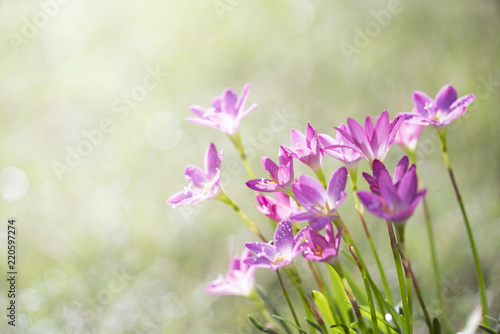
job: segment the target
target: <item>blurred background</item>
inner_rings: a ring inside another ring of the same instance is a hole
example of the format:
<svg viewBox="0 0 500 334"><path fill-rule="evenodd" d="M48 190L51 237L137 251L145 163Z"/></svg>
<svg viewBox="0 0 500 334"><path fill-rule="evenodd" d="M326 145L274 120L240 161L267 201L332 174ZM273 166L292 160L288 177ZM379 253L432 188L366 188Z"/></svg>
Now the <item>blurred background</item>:
<svg viewBox="0 0 500 334"><path fill-rule="evenodd" d="M268 236L273 235L269 222L254 210L255 196L244 184L248 178L230 141L220 132L186 122L191 104L209 107L211 98L230 86L240 93L245 82L253 85L248 102L260 106L244 119L242 131L253 168L259 177L267 176L259 164L262 154L277 160L279 144L290 145L289 129L304 130L307 121L320 132L334 135L333 128L351 116L361 122L368 115L377 116L386 108L392 116L412 108L411 93L420 89L433 97L444 84L453 84L460 96L472 93L478 96L466 115L448 128L449 154L472 224L488 288L491 316L498 317L500 310L500 242L499 167L500 77L499 2L494 0L453 2L395 0L358 2L302 0L277 1L261 0L155 1L1 0L0 5L0 185L1 253L0 269L5 273L7 218L17 218L17 328L13 329L1 320L0 332L32 333L254 333L246 314L258 315L254 306L242 297L209 295L203 291L208 282L227 272L230 256L240 255L246 241L258 241L238 216L221 202L212 201L173 210L165 200L186 185L182 170L188 162L202 167L204 151L210 142L225 150L222 168L225 189ZM431 127L423 132L418 153L423 180L426 184L443 280L443 298L453 326L458 330L479 301L473 261L463 223L440 152L437 135ZM407 226L408 250L428 304L435 305L433 277L424 222L420 207ZM367 220L395 291L397 284L384 223L368 213ZM256 271L257 282L286 317L286 306L272 272L263 269ZM350 194L340 210L360 245L364 240ZM404 152L395 146L385 159L391 171ZM325 162L327 177L341 164L326 156ZM0 303L3 310L8 300L2 284ZM365 262L375 263L367 250ZM299 166L296 174L310 170ZM298 268L306 266L300 258ZM423 321L415 319L417 329Z"/></svg>

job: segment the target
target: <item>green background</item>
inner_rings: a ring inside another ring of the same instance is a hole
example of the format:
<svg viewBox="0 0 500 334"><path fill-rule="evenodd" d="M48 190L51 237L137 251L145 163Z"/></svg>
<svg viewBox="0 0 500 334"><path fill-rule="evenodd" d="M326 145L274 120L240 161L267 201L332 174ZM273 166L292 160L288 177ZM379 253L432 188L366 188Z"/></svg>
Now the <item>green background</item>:
<svg viewBox="0 0 500 334"><path fill-rule="evenodd" d="M243 185L247 177L229 140L218 131L185 122L191 103L209 107L210 99L230 85L239 93L246 82L252 85L249 101L260 106L243 120L242 133L253 153L251 163L258 176L266 176L259 163L262 154L276 160L279 144L289 145L289 128L304 130L307 121L320 132L334 134L333 128L351 116L361 122L368 115L377 116L386 108L392 117L412 108L411 93L419 89L433 96L446 83L454 85L460 96L474 92L477 96L465 117L455 122L448 132L450 158L467 207L484 270L493 317L500 313L499 216L499 147L498 142L500 70L499 1L313 1L303 0L115 1L24 1L4 0L0 2L0 169L13 165L0 173L1 269L5 273L7 218L17 218L17 312L18 333L254 333L245 315L258 313L243 297L207 295L203 290L207 283L226 271L230 256L241 254L244 242L257 240L232 210L215 200L186 208L171 209L164 201L186 185L182 170L188 162L202 166L204 152L210 141L224 151L224 187L267 235L273 234L268 222L253 209L255 195ZM445 303L454 328L463 328L467 317L479 302L473 262L460 213L442 160L435 130L424 130L419 151L421 174L426 184L444 282ZM434 285L421 207L407 225L409 254L429 305L433 305ZM384 224L369 213L367 219L396 295L397 283ZM262 269L256 273L258 283L288 317L272 272ZM360 245L365 241L354 213L351 193L340 209ZM386 161L391 171L403 153L395 146ZM327 156L325 166L327 177L341 164ZM1 284L0 306L9 300ZM94 135L95 144L87 145L86 131ZM69 152L79 149L86 155L71 158ZM297 164L296 174L310 170ZM0 328L8 327L3 315ZM423 321L415 319L417 329ZM156 81L150 73L157 71Z"/></svg>

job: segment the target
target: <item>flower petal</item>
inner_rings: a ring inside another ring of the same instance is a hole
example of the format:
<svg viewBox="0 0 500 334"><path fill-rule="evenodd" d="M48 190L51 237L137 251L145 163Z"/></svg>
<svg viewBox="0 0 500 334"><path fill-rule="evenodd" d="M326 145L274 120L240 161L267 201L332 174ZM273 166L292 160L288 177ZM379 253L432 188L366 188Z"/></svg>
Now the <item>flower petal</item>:
<svg viewBox="0 0 500 334"><path fill-rule="evenodd" d="M264 157L261 158L261 163L264 169L269 172L272 177L277 181L278 179L278 172L279 168L277 164L269 158L264 156Z"/></svg>
<svg viewBox="0 0 500 334"><path fill-rule="evenodd" d="M397 184L406 173L407 173L409 164L409 159L407 156L403 156L398 163L394 172L393 180L393 184Z"/></svg>
<svg viewBox="0 0 500 334"><path fill-rule="evenodd" d="M441 88L439 92L437 94L435 100L437 107L441 112L444 115L448 114L450 109L450 107L457 99L457 93L455 89L450 85L445 85L445 86Z"/></svg>
<svg viewBox="0 0 500 334"><path fill-rule="evenodd" d="M431 117L433 116L431 113L430 108L434 103L433 99L423 92L419 91L415 91L413 94L412 99L417 111L423 116L427 117Z"/></svg>
<svg viewBox="0 0 500 334"><path fill-rule="evenodd" d="M238 111L235 107L238 97L235 93L231 88L227 88L224 92L222 96L221 103L221 112L230 115L234 118L236 117Z"/></svg>
<svg viewBox="0 0 500 334"><path fill-rule="evenodd" d="M183 206L196 203L200 201L200 197L194 196L194 193L190 191L180 191L169 197L167 201L168 204L174 206Z"/></svg>
<svg viewBox="0 0 500 334"><path fill-rule="evenodd" d="M321 204L327 203L326 192L322 185L317 181L311 177L307 175L301 175L299 179L299 183L293 184L292 188L296 199L300 204L307 208L315 207L318 203Z"/></svg>
<svg viewBox="0 0 500 334"><path fill-rule="evenodd" d="M249 180L246 184L249 188L256 191L267 192L273 192L277 191L278 185L278 184L271 180L262 178L261 179L257 179Z"/></svg>
<svg viewBox="0 0 500 334"><path fill-rule="evenodd" d="M475 95L474 94L471 94L461 97L453 103L450 107L450 111L452 111L460 107L467 106L474 101L475 97Z"/></svg>
<svg viewBox="0 0 500 334"><path fill-rule="evenodd" d="M307 144L306 137L299 131L293 128L292 128L290 132L290 137L292 144L292 149L305 148L307 148Z"/></svg>
<svg viewBox="0 0 500 334"><path fill-rule="evenodd" d="M289 219L283 219L278 225L275 232L274 237L274 245L279 253L287 258L288 258L292 255L292 251L294 247L294 237L293 228L291 223Z"/></svg>
<svg viewBox="0 0 500 334"><path fill-rule="evenodd" d="M335 210L340 204L344 199L346 195L345 192L345 188L348 176L348 172L346 167L341 167L334 172L331 177L327 186L328 202L330 205L331 210Z"/></svg>
<svg viewBox="0 0 500 334"><path fill-rule="evenodd" d="M353 143L361 150L365 158L371 162L374 158L369 141L364 130L358 122L351 118L348 118L348 124L352 138Z"/></svg>
<svg viewBox="0 0 500 334"><path fill-rule="evenodd" d="M202 187L202 183L205 183L210 181L210 180L205 172L198 167L194 165L187 165L184 170L185 178L186 178L188 182L192 182L195 186L199 188Z"/></svg>
<svg viewBox="0 0 500 334"><path fill-rule="evenodd" d="M332 214L333 215L328 215L319 217L315 219L311 220L310 225L311 229L316 230L321 230L328 224L332 222L333 218L337 217L336 216Z"/></svg>
<svg viewBox="0 0 500 334"><path fill-rule="evenodd" d="M309 221L314 219L318 217L318 214L310 211L304 210L306 211L300 211L291 215L289 219L292 221L302 222L303 221Z"/></svg>
<svg viewBox="0 0 500 334"><path fill-rule="evenodd" d="M217 149L213 143L211 143L206 150L204 162L205 162L205 171L209 178L213 178L217 173L217 172L220 168L220 162L221 162L220 158L217 153Z"/></svg>
<svg viewBox="0 0 500 334"><path fill-rule="evenodd" d="M359 199L362 203L367 209L369 211L373 214L379 216L382 214L387 214L384 210L384 201L382 197L373 193L372 193L365 191L358 191L357 194Z"/></svg>

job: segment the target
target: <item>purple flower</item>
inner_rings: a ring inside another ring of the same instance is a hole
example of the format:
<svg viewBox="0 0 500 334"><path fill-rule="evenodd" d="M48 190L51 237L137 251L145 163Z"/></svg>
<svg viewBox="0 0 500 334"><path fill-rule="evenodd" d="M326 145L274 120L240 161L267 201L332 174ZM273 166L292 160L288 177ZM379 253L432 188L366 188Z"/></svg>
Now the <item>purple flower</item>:
<svg viewBox="0 0 500 334"><path fill-rule="evenodd" d="M299 131L295 129L291 129L290 136L292 144L292 147L284 147L284 149L294 157L298 159L303 163L309 166L313 171L317 171L321 168L323 156L323 152L320 148L317 132L308 122L305 132L305 135Z"/></svg>
<svg viewBox="0 0 500 334"><path fill-rule="evenodd" d="M209 199L217 197L220 190L220 166L223 153L223 149L218 156L215 145L212 142L208 147L205 154L205 169L204 171L198 167L193 165L186 166L184 173L189 185L183 190L171 196L167 201L167 203L173 206L182 206L199 202Z"/></svg>
<svg viewBox="0 0 500 334"><path fill-rule="evenodd" d="M439 129L445 128L451 121L463 115L466 111L467 107L475 98L475 94L470 94L457 99L457 91L450 85L445 85L437 94L434 100L423 92L419 91L414 91L412 99L413 99L414 107L412 113L408 114L406 119L412 123L424 125L431 125Z"/></svg>
<svg viewBox="0 0 500 334"><path fill-rule="evenodd" d="M276 165L272 160L267 157L262 157L261 162L263 168L269 172L270 179L261 178L248 181L246 184L252 190L264 192L277 192L275 191L289 192L294 181L293 158L286 152L282 146L279 151L279 160L280 166Z"/></svg>
<svg viewBox="0 0 500 334"><path fill-rule="evenodd" d="M372 192L362 191L357 192L359 199L368 210L373 214L385 219L392 221L396 224L400 225L404 224L413 213L418 203L422 200L426 193L426 189L418 190L418 183L416 171L413 166L406 171L404 162L400 163L396 169L394 181L383 165L378 167L377 176L374 176L377 182L375 189L372 188Z"/></svg>
<svg viewBox="0 0 500 334"><path fill-rule="evenodd" d="M250 91L250 85L246 84L240 97L230 88L228 88L223 92L221 96L217 96L212 99L212 107L207 109L197 105L190 106L191 111L201 118L187 118L186 120L192 123L211 127L219 130L226 134L231 136L237 133L242 119L253 110L257 107L257 104L252 104L248 109L244 110L246 101Z"/></svg>
<svg viewBox="0 0 500 334"><path fill-rule="evenodd" d="M232 257L230 264L230 269L224 278L221 274L216 280L209 283L205 290L207 293L227 295L240 295L247 296L252 293L254 286L254 276L256 267L250 266L244 263L244 260L250 257L251 253L248 249L245 249L240 257Z"/></svg>
<svg viewBox="0 0 500 334"><path fill-rule="evenodd" d="M414 124L407 121L403 122L398 131L395 140L396 144L400 145L400 146L409 151L415 151L419 138L424 126L423 125L415 124Z"/></svg>
<svg viewBox="0 0 500 334"><path fill-rule="evenodd" d="M296 199L306 210L294 214L289 218L293 221L310 221L310 225L313 230L321 230L337 216L333 215L346 196L345 189L348 173L346 167L341 167L334 172L330 179L326 191L320 183L311 177L306 175L301 175L298 183L293 185L293 192Z"/></svg>
<svg viewBox="0 0 500 334"><path fill-rule="evenodd" d="M286 218L289 218L295 212L299 211L297 204L293 198L284 193L280 192L274 192L274 198L270 196L263 196L257 193L257 200L260 205L255 205L256 210L264 215L269 217L275 221L278 222Z"/></svg>
<svg viewBox="0 0 500 334"><path fill-rule="evenodd" d="M331 265L338 261L338 257L341 237L341 227L337 227L337 234L335 237L332 224L330 223L326 225L326 230L325 237L313 231L308 227L303 229L298 233L306 240L301 245L301 250L304 257L310 261L329 263Z"/></svg>
<svg viewBox="0 0 500 334"><path fill-rule="evenodd" d="M379 186L379 178L382 171L387 171L385 165L378 160L374 160L372 167L373 176L367 173L363 173L363 176L366 180L370 186L371 193L372 192L380 195ZM395 187L407 172L415 171L416 167L414 164L409 168L409 159L407 156L403 156L398 163L394 172L393 183Z"/></svg>
<svg viewBox="0 0 500 334"><path fill-rule="evenodd" d="M365 128L364 128L352 118L348 118L348 129L340 127L334 128L338 131L353 145L347 143L344 145L334 145L334 147L346 147L354 150L363 155L363 156L370 164L376 159L383 160L391 147L395 139L398 130L404 120L404 116L396 117L394 121L390 123L389 115L385 110L378 119L374 127L371 117L368 116L365 121Z"/></svg>
<svg viewBox="0 0 500 334"><path fill-rule="evenodd" d="M335 139L325 134L319 134L318 137L320 142L323 147L323 152L339 160L344 163L348 170L353 170L357 168L360 161L364 156L358 152L360 151L351 148L355 146L351 141L344 136L341 132L337 131ZM342 123L339 127L345 131L345 132L349 132L348 126Z"/></svg>
<svg viewBox="0 0 500 334"><path fill-rule="evenodd" d="M271 270L275 270L291 263L300 252L299 248L302 241L302 237L298 235L294 237L292 225L289 219L283 219L278 225L275 232L273 244L270 244L258 242L249 242L244 245L256 255L256 256L248 258L243 262L251 266L270 268Z"/></svg>

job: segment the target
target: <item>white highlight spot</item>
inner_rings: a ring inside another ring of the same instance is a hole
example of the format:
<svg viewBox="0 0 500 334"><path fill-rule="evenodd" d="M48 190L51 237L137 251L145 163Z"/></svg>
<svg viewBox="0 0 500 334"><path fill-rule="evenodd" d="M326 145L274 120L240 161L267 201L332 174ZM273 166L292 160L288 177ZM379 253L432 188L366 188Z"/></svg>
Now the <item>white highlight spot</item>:
<svg viewBox="0 0 500 334"><path fill-rule="evenodd" d="M168 112L161 112L153 115L149 119L145 129L147 139L150 145L159 149L168 149L177 145L180 141L184 132L182 128L181 123L178 117L172 113Z"/></svg>
<svg viewBox="0 0 500 334"><path fill-rule="evenodd" d="M14 201L23 198L27 192L29 187L29 183L28 179L26 175L22 170L12 166L9 166L4 168L0 174L0 192L2 196L5 201Z"/></svg>

